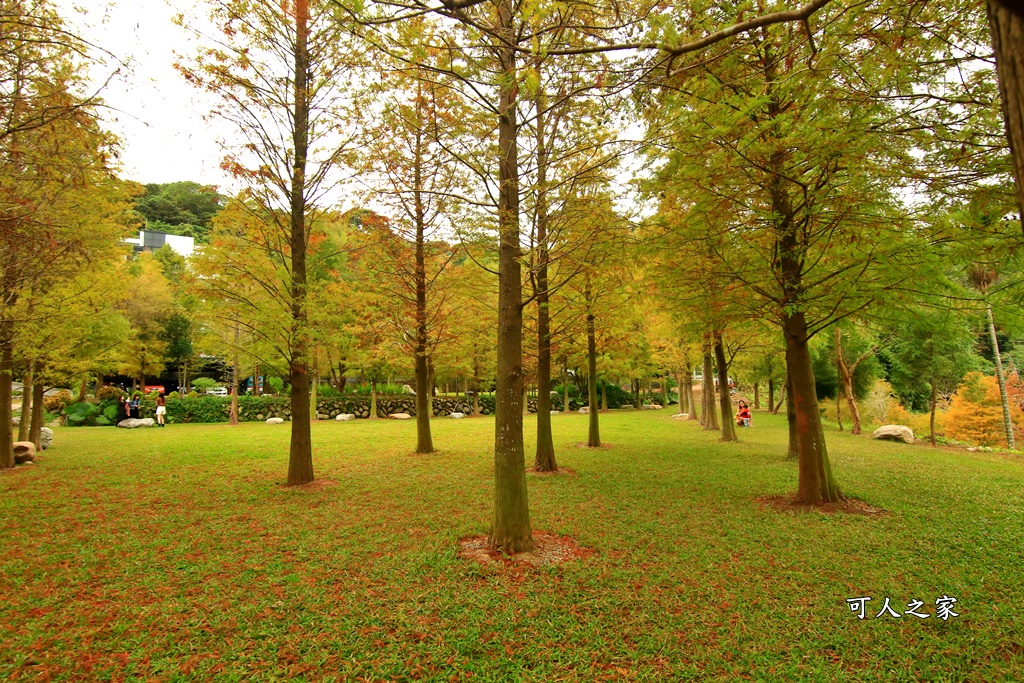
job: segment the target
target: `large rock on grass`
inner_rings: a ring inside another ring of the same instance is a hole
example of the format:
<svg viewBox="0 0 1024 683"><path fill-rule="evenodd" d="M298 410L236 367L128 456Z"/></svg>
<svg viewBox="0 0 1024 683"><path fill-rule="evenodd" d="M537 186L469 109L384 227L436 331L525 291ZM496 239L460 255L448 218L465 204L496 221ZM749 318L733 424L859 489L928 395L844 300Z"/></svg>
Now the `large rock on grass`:
<svg viewBox="0 0 1024 683"><path fill-rule="evenodd" d="M454 419L460 419L465 418L465 414L460 412L452 412L449 416L449 418Z"/></svg>
<svg viewBox="0 0 1024 683"><path fill-rule="evenodd" d="M152 427L156 424L154 418L144 418L140 419L136 418L130 418L121 421L116 426L120 428L131 429L145 427Z"/></svg>
<svg viewBox="0 0 1024 683"><path fill-rule="evenodd" d="M36 453L35 443L27 441L14 442L13 446L14 460L16 464L25 464L33 461Z"/></svg>
<svg viewBox="0 0 1024 683"><path fill-rule="evenodd" d="M676 420L688 420L689 418L689 414L687 413L679 413L672 415L671 419Z"/></svg>
<svg viewBox="0 0 1024 683"><path fill-rule="evenodd" d="M411 415L407 413L403 413L394 413L388 416L390 419L405 420L411 419Z"/></svg>
<svg viewBox="0 0 1024 683"><path fill-rule="evenodd" d="M578 413L581 414L589 414L589 407L585 406L578 409Z"/></svg>
<svg viewBox="0 0 1024 683"><path fill-rule="evenodd" d="M276 417L272 417L267 419L266 420L266 424L281 424L285 422L284 418Z"/></svg>
<svg viewBox="0 0 1024 683"><path fill-rule="evenodd" d="M356 418L355 414L340 413L336 416L335 421L354 421Z"/></svg>
<svg viewBox="0 0 1024 683"><path fill-rule="evenodd" d="M42 427L40 433L40 445L42 450L47 450L52 443L53 437L53 433L52 429L46 427Z"/></svg>
<svg viewBox="0 0 1024 683"><path fill-rule="evenodd" d="M913 444L915 440L914 434L911 428L900 425L883 425L874 431L872 438L881 440L900 441L909 444Z"/></svg>

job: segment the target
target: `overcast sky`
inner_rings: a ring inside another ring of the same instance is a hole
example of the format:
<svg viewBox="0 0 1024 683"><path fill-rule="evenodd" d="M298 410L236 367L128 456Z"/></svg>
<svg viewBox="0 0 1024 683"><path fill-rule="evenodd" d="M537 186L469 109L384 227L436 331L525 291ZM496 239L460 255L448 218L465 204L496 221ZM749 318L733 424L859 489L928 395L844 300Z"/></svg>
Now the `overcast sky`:
<svg viewBox="0 0 1024 683"><path fill-rule="evenodd" d="M229 189L231 184L218 166L222 155L215 130L203 120L203 114L209 110L208 97L186 83L174 69L175 51L188 51L189 36L171 20L174 15L195 5L191 0L57 0L57 5L83 38L112 52L117 59L130 61L131 67L105 89L103 97L110 108L106 115L108 127L121 137L123 177L145 183L160 183L181 180L192 180ZM94 78L103 79L114 69L111 65L105 72L95 68Z"/></svg>

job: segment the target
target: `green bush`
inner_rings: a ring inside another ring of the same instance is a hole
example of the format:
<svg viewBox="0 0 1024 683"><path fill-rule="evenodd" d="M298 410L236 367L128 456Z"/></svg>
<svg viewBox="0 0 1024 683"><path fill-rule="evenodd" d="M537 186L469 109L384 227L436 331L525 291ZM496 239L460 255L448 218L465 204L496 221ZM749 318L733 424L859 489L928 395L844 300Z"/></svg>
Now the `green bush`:
<svg viewBox="0 0 1024 683"><path fill-rule="evenodd" d="M89 426L97 424L96 419L103 416L99 407L95 404L87 402L79 402L66 407L65 412L68 426Z"/></svg>
<svg viewBox="0 0 1024 683"><path fill-rule="evenodd" d="M169 393L167 397L168 398L181 398L181 396L179 392L175 391Z"/></svg>
<svg viewBox="0 0 1024 683"><path fill-rule="evenodd" d="M229 416L230 398L214 396L191 397L191 393L189 398L168 398L166 406L167 412L167 422L194 423L214 423L227 421Z"/></svg>
<svg viewBox="0 0 1024 683"><path fill-rule="evenodd" d="M271 388L275 394L281 394L284 387L284 381L279 377L274 376L266 377L266 382Z"/></svg>
<svg viewBox="0 0 1024 683"><path fill-rule="evenodd" d="M378 396L406 396L410 395L404 389L403 385L396 384L378 383L377 388L377 392ZM350 394L370 396L372 387L368 383L364 385L356 385Z"/></svg>

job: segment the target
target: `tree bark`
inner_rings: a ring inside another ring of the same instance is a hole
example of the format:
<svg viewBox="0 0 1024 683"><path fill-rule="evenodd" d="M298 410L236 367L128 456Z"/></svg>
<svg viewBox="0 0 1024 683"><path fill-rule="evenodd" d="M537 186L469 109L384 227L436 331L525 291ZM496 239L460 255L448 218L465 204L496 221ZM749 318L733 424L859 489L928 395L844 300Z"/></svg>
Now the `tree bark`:
<svg viewBox="0 0 1024 683"><path fill-rule="evenodd" d="M853 380L853 375L859 360L851 367L846 361L842 351L841 336L841 328L837 325L835 329L835 349L839 373L850 414L852 426L851 433L857 435L861 434L862 427L859 410L854 393Z"/></svg>
<svg viewBox="0 0 1024 683"><path fill-rule="evenodd" d="M306 204L306 168L309 144L309 104L308 81L310 62L308 51L309 21L308 0L295 0L294 7L295 30L293 120L292 140L294 157L290 190L291 311L292 323L292 345L289 367L291 385L290 400L292 415L288 478L287 485L300 485L314 481L311 444L310 415L310 386L309 382L306 297L307 293L306 254L307 247Z"/></svg>
<svg viewBox="0 0 1024 683"><path fill-rule="evenodd" d="M937 386L933 377L931 384L930 417L930 442L933 447L936 446L936 436L935 427L937 398Z"/></svg>
<svg viewBox="0 0 1024 683"><path fill-rule="evenodd" d="M519 215L519 179L516 102L518 91L513 0L500 0L497 7L497 29L504 42L494 48L499 68L498 144L499 168L498 224L499 234L499 282L495 438L495 463L494 518L488 541L488 549L514 553L534 550L528 502L523 435L522 396L523 376L522 353L522 306Z"/></svg>
<svg viewBox="0 0 1024 683"><path fill-rule="evenodd" d="M534 470L548 472L557 470L551 420L551 347L548 266L548 230L549 226L547 173L548 159L546 120L547 103L543 87L539 87L536 102L537 185L536 214L536 276L538 363L537 368L537 438ZM539 76L541 66L541 58L534 63Z"/></svg>
<svg viewBox="0 0 1024 683"><path fill-rule="evenodd" d="M607 385L607 379L601 383L601 394L602 412L608 412Z"/></svg>
<svg viewBox="0 0 1024 683"><path fill-rule="evenodd" d="M770 413L775 414L774 391L774 384L773 379L769 378L768 381L768 409Z"/></svg>
<svg viewBox="0 0 1024 683"><path fill-rule="evenodd" d="M377 383L375 379L371 381L371 402L369 414L369 419L378 419L377 408Z"/></svg>
<svg viewBox="0 0 1024 683"><path fill-rule="evenodd" d="M585 297L587 302L587 310L586 321L588 352L588 401L589 411L588 447L600 447L601 443L599 431L599 416L596 381L597 375L597 367L596 363L597 357L596 348L595 317L593 311L589 285L588 281Z"/></svg>
<svg viewBox="0 0 1024 683"><path fill-rule="evenodd" d="M427 399L427 403L426 418L429 420L434 417L433 400L435 393L435 376L432 358L428 357L427 360L427 389L426 393Z"/></svg>
<svg viewBox="0 0 1024 683"><path fill-rule="evenodd" d="M42 378L37 375L32 388L33 398L31 422L28 440L35 444L37 453L41 452L41 429L43 425L44 415L44 405L45 387Z"/></svg>
<svg viewBox="0 0 1024 683"><path fill-rule="evenodd" d="M83 373L80 383L79 393L76 401L80 403L86 400L88 385L88 381L89 377L87 373Z"/></svg>
<svg viewBox="0 0 1024 683"><path fill-rule="evenodd" d="M13 370L13 324L8 320L0 320L0 469L15 467L13 452L12 425L12 392ZM23 397L28 389L23 385Z"/></svg>
<svg viewBox="0 0 1024 683"><path fill-rule="evenodd" d="M754 404L753 409L761 409L760 401L759 386L759 382L754 382Z"/></svg>
<svg viewBox="0 0 1024 683"><path fill-rule="evenodd" d="M1013 428L1005 377L1003 373L1001 354L999 348L993 314L991 306L987 306L987 313L990 337L995 361L997 379L999 388L1002 407L1005 434L1009 450L1015 450Z"/></svg>
<svg viewBox="0 0 1024 683"><path fill-rule="evenodd" d="M1006 133L1012 161L1018 211L1024 217L1024 16L1019 7L1013 8L1013 3L997 0L987 0L987 9L991 38L995 54L996 68Z"/></svg>
<svg viewBox="0 0 1024 683"><path fill-rule="evenodd" d="M803 503L814 504L840 501L842 497L832 475L819 413L809 347L806 321L803 311L783 316L787 364L790 385L789 400L794 407L799 467L799 480L796 498Z"/></svg>
<svg viewBox="0 0 1024 683"><path fill-rule="evenodd" d="M563 363L563 413L567 414L571 412L569 393L569 381L567 361Z"/></svg>
<svg viewBox="0 0 1024 683"><path fill-rule="evenodd" d="M29 439L29 433L32 411L32 392L35 361L31 360L23 377L22 386L22 403L19 422L17 441L25 441Z"/></svg>
<svg viewBox="0 0 1024 683"><path fill-rule="evenodd" d="M705 347L703 358L702 401L702 407L704 418L702 424L705 430L710 431L719 431L718 417L717 416L718 410L715 405L715 387L713 362L710 347Z"/></svg>
<svg viewBox="0 0 1024 683"><path fill-rule="evenodd" d="M663 373L661 380L661 390L662 407L667 408L669 404L668 389L668 373Z"/></svg>
<svg viewBox="0 0 1024 683"><path fill-rule="evenodd" d="M688 420L692 420L695 421L699 419L697 408L694 396L693 387L692 369L687 366L685 374L685 384L687 396L687 405L689 417Z"/></svg>
<svg viewBox="0 0 1024 683"><path fill-rule="evenodd" d="M253 395L258 396L262 395L260 365L257 361L254 366L253 371Z"/></svg>
<svg viewBox="0 0 1024 683"><path fill-rule="evenodd" d="M431 429L432 403L428 384L429 376L427 297L427 284L425 244L425 207L422 195L423 180L422 175L422 131L417 127L415 138L414 173L414 208L416 235L415 246L415 269L414 273L416 330L415 355L414 361L415 367L417 438L416 453L426 454L434 452Z"/></svg>
<svg viewBox="0 0 1024 683"><path fill-rule="evenodd" d="M637 378L633 380L634 390L634 401L635 407L638 411L640 409L642 404L641 389L641 380Z"/></svg>
<svg viewBox="0 0 1024 683"><path fill-rule="evenodd" d="M783 391L783 395L776 407L777 411L785 398L789 443L787 458L796 460L799 459L799 454L800 444L798 436L797 419L795 408L792 398L791 383L789 377L789 371L787 367L787 376Z"/></svg>
<svg viewBox="0 0 1024 683"><path fill-rule="evenodd" d="M715 330L714 335L714 349L719 381L719 397L722 421L721 430L721 441L736 441L737 437L728 380L728 368L721 331Z"/></svg>

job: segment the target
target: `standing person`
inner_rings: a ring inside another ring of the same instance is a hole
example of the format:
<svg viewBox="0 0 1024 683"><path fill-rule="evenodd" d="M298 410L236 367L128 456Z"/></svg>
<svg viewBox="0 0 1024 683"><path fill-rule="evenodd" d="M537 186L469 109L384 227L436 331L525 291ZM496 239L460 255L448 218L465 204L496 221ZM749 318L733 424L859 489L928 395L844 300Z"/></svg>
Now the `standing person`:
<svg viewBox="0 0 1024 683"><path fill-rule="evenodd" d="M156 399L156 417L158 426L163 427L165 426L166 403L166 399L162 393L159 393Z"/></svg>
<svg viewBox="0 0 1024 683"><path fill-rule="evenodd" d="M141 416L139 412L141 404L141 399L137 394L133 395L129 404L130 412L131 417L137 419Z"/></svg>
<svg viewBox="0 0 1024 683"><path fill-rule="evenodd" d="M130 417L130 410L127 397L125 396L120 396L118 406L118 417L117 421L120 422Z"/></svg>

